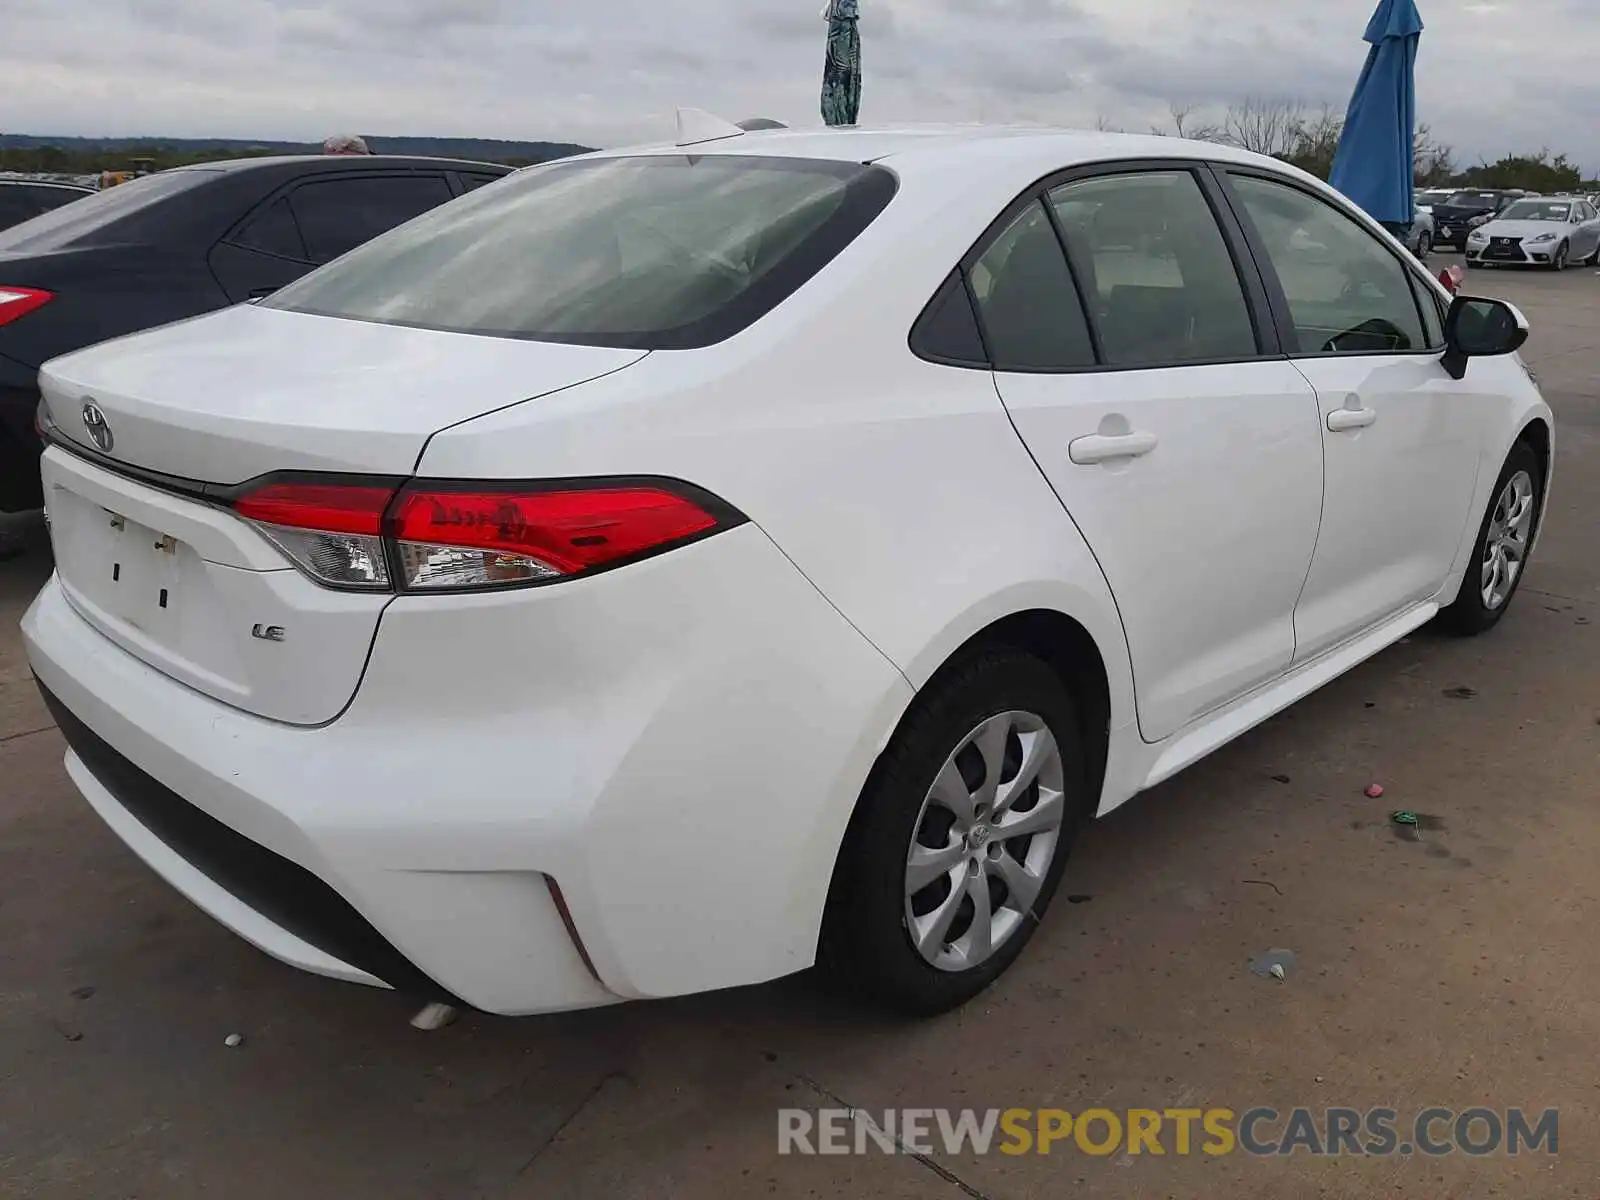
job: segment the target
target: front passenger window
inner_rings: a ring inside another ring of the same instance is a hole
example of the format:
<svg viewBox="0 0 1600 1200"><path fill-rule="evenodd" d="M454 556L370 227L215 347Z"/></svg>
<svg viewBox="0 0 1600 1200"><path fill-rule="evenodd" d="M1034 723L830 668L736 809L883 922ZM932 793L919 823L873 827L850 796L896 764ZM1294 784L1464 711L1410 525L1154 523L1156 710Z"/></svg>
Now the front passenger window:
<svg viewBox="0 0 1600 1200"><path fill-rule="evenodd" d="M1264 246L1286 295L1301 354L1421 353L1428 344L1406 269L1375 235L1327 202L1295 188L1254 176L1232 175L1231 184Z"/></svg>
<svg viewBox="0 0 1600 1200"><path fill-rule="evenodd" d="M1059 240L1040 202L1029 204L972 267L970 279L994 370L1041 371L1065 370L1094 366L1095 358L1087 321Z"/></svg>

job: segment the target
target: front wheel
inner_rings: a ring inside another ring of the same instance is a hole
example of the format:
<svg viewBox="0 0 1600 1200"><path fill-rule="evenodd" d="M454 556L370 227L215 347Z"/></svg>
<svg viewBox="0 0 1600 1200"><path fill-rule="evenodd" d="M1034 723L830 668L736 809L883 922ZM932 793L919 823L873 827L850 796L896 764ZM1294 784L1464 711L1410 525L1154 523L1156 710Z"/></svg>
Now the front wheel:
<svg viewBox="0 0 1600 1200"><path fill-rule="evenodd" d="M1425 231L1419 235L1415 255L1420 260L1426 260L1431 253L1433 248L1432 237Z"/></svg>
<svg viewBox="0 0 1600 1200"><path fill-rule="evenodd" d="M1025 652L1002 647L976 655L942 673L919 696L885 751L862 795L836 865L820 946L819 962L836 979L894 1010L930 1016L957 1007L990 986L1019 956L1050 903L1076 835L1093 807L1075 699L1053 670Z"/></svg>
<svg viewBox="0 0 1600 1200"><path fill-rule="evenodd" d="M1570 246L1564 240L1558 247L1552 260L1551 265L1552 270L1559 273L1565 270L1569 264Z"/></svg>
<svg viewBox="0 0 1600 1200"><path fill-rule="evenodd" d="M1467 636L1486 632L1501 620L1522 581L1536 531L1544 471L1537 455L1525 442L1516 443L1495 485L1462 585L1454 602L1439 615L1447 629Z"/></svg>

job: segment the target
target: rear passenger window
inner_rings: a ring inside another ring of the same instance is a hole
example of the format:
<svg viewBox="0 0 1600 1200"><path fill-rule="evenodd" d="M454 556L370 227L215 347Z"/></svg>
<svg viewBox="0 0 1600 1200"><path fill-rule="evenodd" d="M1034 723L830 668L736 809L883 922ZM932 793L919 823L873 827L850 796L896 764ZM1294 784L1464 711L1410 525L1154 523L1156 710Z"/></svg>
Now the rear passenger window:
<svg viewBox="0 0 1600 1200"><path fill-rule="evenodd" d="M450 186L442 175L413 176L329 179L302 184L290 195L293 212L312 262L325 263L453 198Z"/></svg>
<svg viewBox="0 0 1600 1200"><path fill-rule="evenodd" d="M1058 238L1041 203L1036 201L1023 210L973 266L970 276L988 348L995 370L1048 371L1094 366L1094 349L1083 309Z"/></svg>
<svg viewBox="0 0 1600 1200"><path fill-rule="evenodd" d="M946 280L913 329L911 340L912 349L918 356L931 361L957 365L988 366L987 359L970 300L961 272L956 271Z"/></svg>
<svg viewBox="0 0 1600 1200"><path fill-rule="evenodd" d="M261 253L306 262L306 252L287 197L281 197L250 219L228 239L232 244Z"/></svg>
<svg viewBox="0 0 1600 1200"><path fill-rule="evenodd" d="M1192 174L1180 171L1105 176L1065 185L1050 192L1050 200L1062 228L1077 278L1088 298L1106 365L1134 367L1252 358L1259 352L1255 330L1234 262L1208 202Z"/></svg>
<svg viewBox="0 0 1600 1200"><path fill-rule="evenodd" d="M1327 202L1288 185L1251 176L1235 175L1230 180L1281 282L1298 338L1299 354L1416 353L1425 349L1426 338L1410 283L1410 272L1375 234Z"/></svg>

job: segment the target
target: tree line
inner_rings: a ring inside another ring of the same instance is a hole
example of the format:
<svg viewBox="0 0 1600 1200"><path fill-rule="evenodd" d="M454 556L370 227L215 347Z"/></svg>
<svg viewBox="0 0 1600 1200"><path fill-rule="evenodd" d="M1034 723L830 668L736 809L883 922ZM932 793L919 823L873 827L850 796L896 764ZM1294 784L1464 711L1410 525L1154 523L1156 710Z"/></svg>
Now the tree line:
<svg viewBox="0 0 1600 1200"><path fill-rule="evenodd" d="M1152 127L1152 132L1226 144L1283 160L1327 180L1344 127L1344 115L1327 105L1313 108L1299 102L1250 98L1230 106L1218 116L1207 117L1192 106L1171 105L1167 125ZM1414 171L1417 187L1523 188L1548 194L1581 189L1585 183L1581 169L1563 153L1552 153L1547 147L1462 167L1453 148L1438 140L1428 125L1420 123L1414 137Z"/></svg>
<svg viewBox="0 0 1600 1200"><path fill-rule="evenodd" d="M1326 180L1345 124L1343 114L1328 106L1312 107L1299 102L1250 98L1208 116L1193 106L1171 105L1167 124L1153 127L1151 132L1231 145L1284 160ZM152 141L141 145L119 144L114 150L89 144L66 147L56 145L0 146L0 171L89 175L146 164L154 170L236 158L320 151L320 146L281 143L260 147L219 146L199 147ZM1440 142L1425 123L1416 129L1415 170L1417 186L1438 187L1524 188L1545 193L1577 190L1584 185L1583 171L1564 154L1544 148L1465 166L1459 165L1453 148ZM474 143L486 147L472 156L520 167L585 147L538 144L536 155L510 154L490 143ZM1099 129L1114 128L1101 119Z"/></svg>
<svg viewBox="0 0 1600 1200"><path fill-rule="evenodd" d="M180 142L119 143L106 147L87 140L65 145L48 144L8 145L0 139L0 172L76 175L96 175L104 171L124 171L138 168L157 170L235 159L292 154L321 154L321 144L278 143L256 146L226 145L186 145ZM453 154L450 145L431 145L440 139L367 139L375 152L435 154L445 157L464 157L522 167L588 148L564 143L505 143L471 140Z"/></svg>

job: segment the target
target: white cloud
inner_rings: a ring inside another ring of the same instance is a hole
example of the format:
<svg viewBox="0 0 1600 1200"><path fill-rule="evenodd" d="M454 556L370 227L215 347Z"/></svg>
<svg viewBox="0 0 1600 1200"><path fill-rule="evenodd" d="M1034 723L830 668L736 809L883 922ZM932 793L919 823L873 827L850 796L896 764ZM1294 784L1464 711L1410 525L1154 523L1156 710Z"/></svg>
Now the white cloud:
<svg viewBox="0 0 1600 1200"><path fill-rule="evenodd" d="M0 112L11 130L40 133L320 138L331 131L536 138L610 144L663 136L679 103L738 117L761 114L797 123L815 123L824 29L814 0L268 0L7 0L0 52ZM1137 130L1164 118L1169 100L1212 107L1253 95L1343 106L1361 66L1368 0L1283 0L1277 10L1256 0L864 0L865 121L981 120L1092 124L1098 118ZM1600 85L1589 48L1600 43L1600 6L1585 0L1421 0L1426 29L1419 64L1419 113L1465 160L1547 145L1600 168Z"/></svg>

